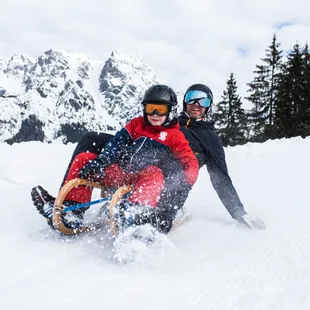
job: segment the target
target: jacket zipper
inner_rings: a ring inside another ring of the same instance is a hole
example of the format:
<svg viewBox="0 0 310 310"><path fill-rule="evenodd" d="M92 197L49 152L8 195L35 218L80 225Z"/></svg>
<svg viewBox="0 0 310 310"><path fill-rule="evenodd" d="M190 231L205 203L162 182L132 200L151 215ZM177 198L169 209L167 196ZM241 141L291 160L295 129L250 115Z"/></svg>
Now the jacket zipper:
<svg viewBox="0 0 310 310"><path fill-rule="evenodd" d="M129 166L130 165L131 165L133 158L140 150L144 144L147 138L146 136L144 139L144 140L140 146L131 157L130 162Z"/></svg>

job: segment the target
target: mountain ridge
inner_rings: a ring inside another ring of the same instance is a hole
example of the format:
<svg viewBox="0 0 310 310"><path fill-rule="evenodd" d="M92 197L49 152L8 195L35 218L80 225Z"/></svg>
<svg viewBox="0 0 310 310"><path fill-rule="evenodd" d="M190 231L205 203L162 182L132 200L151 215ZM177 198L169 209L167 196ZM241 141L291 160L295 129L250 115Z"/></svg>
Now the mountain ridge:
<svg viewBox="0 0 310 310"><path fill-rule="evenodd" d="M111 56L105 61L94 60L82 53L72 53L60 50L50 49L35 59L24 53L14 54L7 59L0 59L0 100L2 112L0 116L0 142L12 143L31 141L49 142L60 139L63 143L77 142L81 135L88 131L103 131L113 133L135 116L142 112L142 107L139 103L145 90L152 85L161 83L151 67L144 63L137 53L128 56L119 51L112 51Z"/></svg>

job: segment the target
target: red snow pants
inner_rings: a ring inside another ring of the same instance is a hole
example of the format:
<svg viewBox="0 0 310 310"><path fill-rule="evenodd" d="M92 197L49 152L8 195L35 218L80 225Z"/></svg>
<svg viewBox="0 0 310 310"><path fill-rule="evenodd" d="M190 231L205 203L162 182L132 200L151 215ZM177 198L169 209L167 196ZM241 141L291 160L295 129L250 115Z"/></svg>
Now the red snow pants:
<svg viewBox="0 0 310 310"><path fill-rule="evenodd" d="M137 173L124 172L119 165L115 163L109 166L105 170L105 174L104 178L101 182L103 185L113 189L117 189L121 186L126 185L132 185L134 188L129 198L130 201L140 204L156 207L159 198L164 186L164 176L161 170L155 166L149 166ZM92 153L84 152L77 155L74 159L65 180L64 184L77 177L80 170L90 161L96 158L99 155ZM68 193L65 199L76 201L82 203L88 202L91 200L92 188L84 186L77 186Z"/></svg>

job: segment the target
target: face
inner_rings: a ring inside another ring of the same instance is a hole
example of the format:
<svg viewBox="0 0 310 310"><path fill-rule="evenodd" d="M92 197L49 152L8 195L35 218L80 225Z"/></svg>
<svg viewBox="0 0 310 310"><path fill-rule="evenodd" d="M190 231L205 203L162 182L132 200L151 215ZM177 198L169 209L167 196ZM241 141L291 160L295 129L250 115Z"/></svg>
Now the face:
<svg viewBox="0 0 310 310"><path fill-rule="evenodd" d="M206 108L201 107L198 102L193 103L195 104L187 104L186 107L186 113L192 118L198 119L199 118L203 118L204 114L205 114Z"/></svg>
<svg viewBox="0 0 310 310"><path fill-rule="evenodd" d="M153 115L147 115L147 118L151 125L154 126L161 126L164 122L166 118L166 116L159 116L155 114Z"/></svg>

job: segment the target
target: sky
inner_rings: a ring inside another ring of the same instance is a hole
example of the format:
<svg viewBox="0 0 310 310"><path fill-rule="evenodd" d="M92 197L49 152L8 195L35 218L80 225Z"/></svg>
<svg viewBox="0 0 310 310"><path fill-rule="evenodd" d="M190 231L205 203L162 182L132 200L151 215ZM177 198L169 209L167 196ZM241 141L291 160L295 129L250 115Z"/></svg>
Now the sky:
<svg viewBox="0 0 310 310"><path fill-rule="evenodd" d="M51 48L83 53L97 60L106 60L114 49L127 54L138 53L141 57L156 73L161 81L182 92L193 83L205 83L214 91L215 101L220 99L230 73L235 72L240 96L246 96L247 85L253 77L253 71L264 55L266 49L271 42L273 33L276 33L284 51L290 50L297 41L303 46L310 38L310 21L309 17L310 5L308 0L283 1L273 0L233 0L172 0L168 1L122 0L111 1L103 0L57 0L53 1L41 0L12 0L1 3L0 34L0 58L8 58L14 53L26 53L36 58L45 51Z"/></svg>
<svg viewBox="0 0 310 310"><path fill-rule="evenodd" d="M114 252L123 257L135 252L133 262L122 265L108 258L113 248L106 235L99 232L74 238L60 235L50 229L43 217L37 212L31 201L30 192L33 186L40 184L55 196L74 148L74 144L30 142L10 145L0 142L0 191L1 195L0 256L0 309L11 310L29 309L34 310L53 310L57 309L76 310L126 309L199 310L211 309L222 310L275 310L310 310L310 237L309 222L310 214L309 203L310 137L303 139L299 137L226 148L227 162L231 177L248 214L265 221L266 230L251 230L234 221L220 202L210 182L207 170L203 167L186 203L187 210L192 214L193 219L166 236L161 236L153 247L147 247L138 242L119 243ZM93 206L87 212L94 216L98 210ZM288 165L297 155L299 159Z"/></svg>

